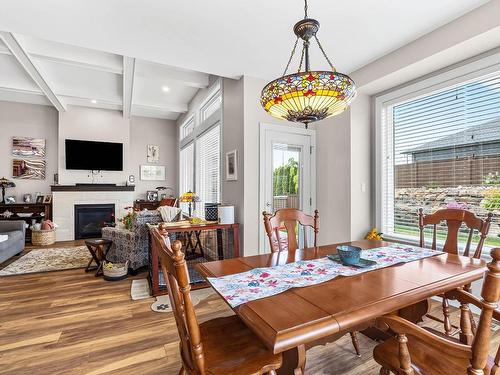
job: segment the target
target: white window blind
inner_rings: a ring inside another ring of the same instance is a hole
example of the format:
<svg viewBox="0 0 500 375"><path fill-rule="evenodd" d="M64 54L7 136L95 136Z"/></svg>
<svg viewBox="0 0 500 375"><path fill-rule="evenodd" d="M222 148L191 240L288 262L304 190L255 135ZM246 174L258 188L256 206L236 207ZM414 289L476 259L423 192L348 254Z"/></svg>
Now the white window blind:
<svg viewBox="0 0 500 375"><path fill-rule="evenodd" d="M196 141L196 148L197 152L196 159L196 192L200 199L201 203L200 207L204 208L204 203L216 203L220 202L220 136L221 131L220 125L216 125L206 132L201 135Z"/></svg>
<svg viewBox="0 0 500 375"><path fill-rule="evenodd" d="M500 191L500 73L408 101L386 107L382 112L383 163L382 168L382 229L386 235L418 237L418 208L422 207L426 213L449 207L464 207L483 218L491 211L495 214L486 245L500 246L499 229ZM442 227L438 235L439 239L445 239L446 228ZM460 238L464 243L467 239L467 234L463 233Z"/></svg>
<svg viewBox="0 0 500 375"><path fill-rule="evenodd" d="M194 190L194 143L190 143L182 149L180 151L180 161L179 165L180 169L180 194L184 194L185 192ZM187 203L181 203L181 208L186 212L188 211L188 207Z"/></svg>

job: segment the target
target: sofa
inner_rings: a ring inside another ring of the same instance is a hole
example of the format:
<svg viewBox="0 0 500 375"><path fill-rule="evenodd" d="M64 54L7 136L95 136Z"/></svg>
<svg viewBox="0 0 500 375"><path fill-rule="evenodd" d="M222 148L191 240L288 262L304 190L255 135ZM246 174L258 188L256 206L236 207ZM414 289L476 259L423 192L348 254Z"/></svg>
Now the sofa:
<svg viewBox="0 0 500 375"><path fill-rule="evenodd" d="M102 228L102 238L114 241L106 257L109 261L114 262L124 263L129 260L129 269L136 270L149 264L149 230L146 224L157 224L162 222L162 216L158 211L154 210L150 211L147 210L138 212L136 217L133 220L131 230L115 227L108 227Z"/></svg>
<svg viewBox="0 0 500 375"><path fill-rule="evenodd" d="M10 221L0 221L0 235L7 235L7 240L0 242L0 263L1 263L7 260L11 257L22 252L25 246L25 237L26 225L25 221L19 220L14 220Z"/></svg>

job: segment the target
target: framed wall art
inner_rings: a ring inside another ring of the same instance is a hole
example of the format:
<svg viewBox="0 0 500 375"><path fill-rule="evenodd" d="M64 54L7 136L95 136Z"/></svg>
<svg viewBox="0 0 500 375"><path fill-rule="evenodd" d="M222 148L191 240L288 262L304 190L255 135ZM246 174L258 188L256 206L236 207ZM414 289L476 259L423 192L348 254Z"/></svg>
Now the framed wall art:
<svg viewBox="0 0 500 375"><path fill-rule="evenodd" d="M226 180L229 181L235 181L238 179L237 168L237 150L233 150L231 151L226 153Z"/></svg>
<svg viewBox="0 0 500 375"><path fill-rule="evenodd" d="M12 155L19 157L46 157L46 140L44 139L25 137L16 137L18 136L12 138Z"/></svg>
<svg viewBox="0 0 500 375"><path fill-rule="evenodd" d="M24 159L13 159L12 163L12 172L13 178L22 179L30 179L41 180L45 179L46 167L46 161L44 160L32 159L28 160Z"/></svg>
<svg viewBox="0 0 500 375"><path fill-rule="evenodd" d="M147 162L156 164L159 163L159 148L161 148L157 145L147 145Z"/></svg>
<svg viewBox="0 0 500 375"><path fill-rule="evenodd" d="M157 165L141 165L140 168L140 179L146 181L164 181L166 178L166 170L165 166Z"/></svg>

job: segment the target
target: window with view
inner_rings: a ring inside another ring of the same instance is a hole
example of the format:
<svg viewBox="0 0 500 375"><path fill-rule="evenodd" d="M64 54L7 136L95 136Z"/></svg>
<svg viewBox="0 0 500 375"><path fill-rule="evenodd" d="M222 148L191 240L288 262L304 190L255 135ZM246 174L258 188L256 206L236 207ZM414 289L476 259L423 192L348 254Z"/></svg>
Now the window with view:
<svg viewBox="0 0 500 375"><path fill-rule="evenodd" d="M407 101L387 106L383 112L383 138L382 219L382 229L386 235L418 237L417 209L422 207L427 214L443 208L466 208L484 219L490 211L494 217L485 245L500 246L500 73ZM447 228L443 227L438 230L438 239L444 240ZM464 227L460 237L462 243L467 242L467 233ZM480 238L475 235L475 242Z"/></svg>
<svg viewBox="0 0 500 375"><path fill-rule="evenodd" d="M221 121L220 108L222 100L220 87L216 84L211 90L207 100L194 109L194 113L179 127L180 135L179 180L180 194L192 190L200 199L195 205L198 214L203 216L204 203L220 203L221 179ZM180 204L184 212L188 212L188 204Z"/></svg>

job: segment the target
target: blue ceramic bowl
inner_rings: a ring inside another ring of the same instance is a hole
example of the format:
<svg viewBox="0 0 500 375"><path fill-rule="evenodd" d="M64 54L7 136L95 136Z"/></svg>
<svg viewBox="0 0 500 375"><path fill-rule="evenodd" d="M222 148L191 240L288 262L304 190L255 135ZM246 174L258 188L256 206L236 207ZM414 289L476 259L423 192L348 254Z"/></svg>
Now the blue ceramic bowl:
<svg viewBox="0 0 500 375"><path fill-rule="evenodd" d="M354 265L359 263L361 255L362 249L359 247L346 245L342 245L337 247L337 251L342 262L348 265Z"/></svg>

